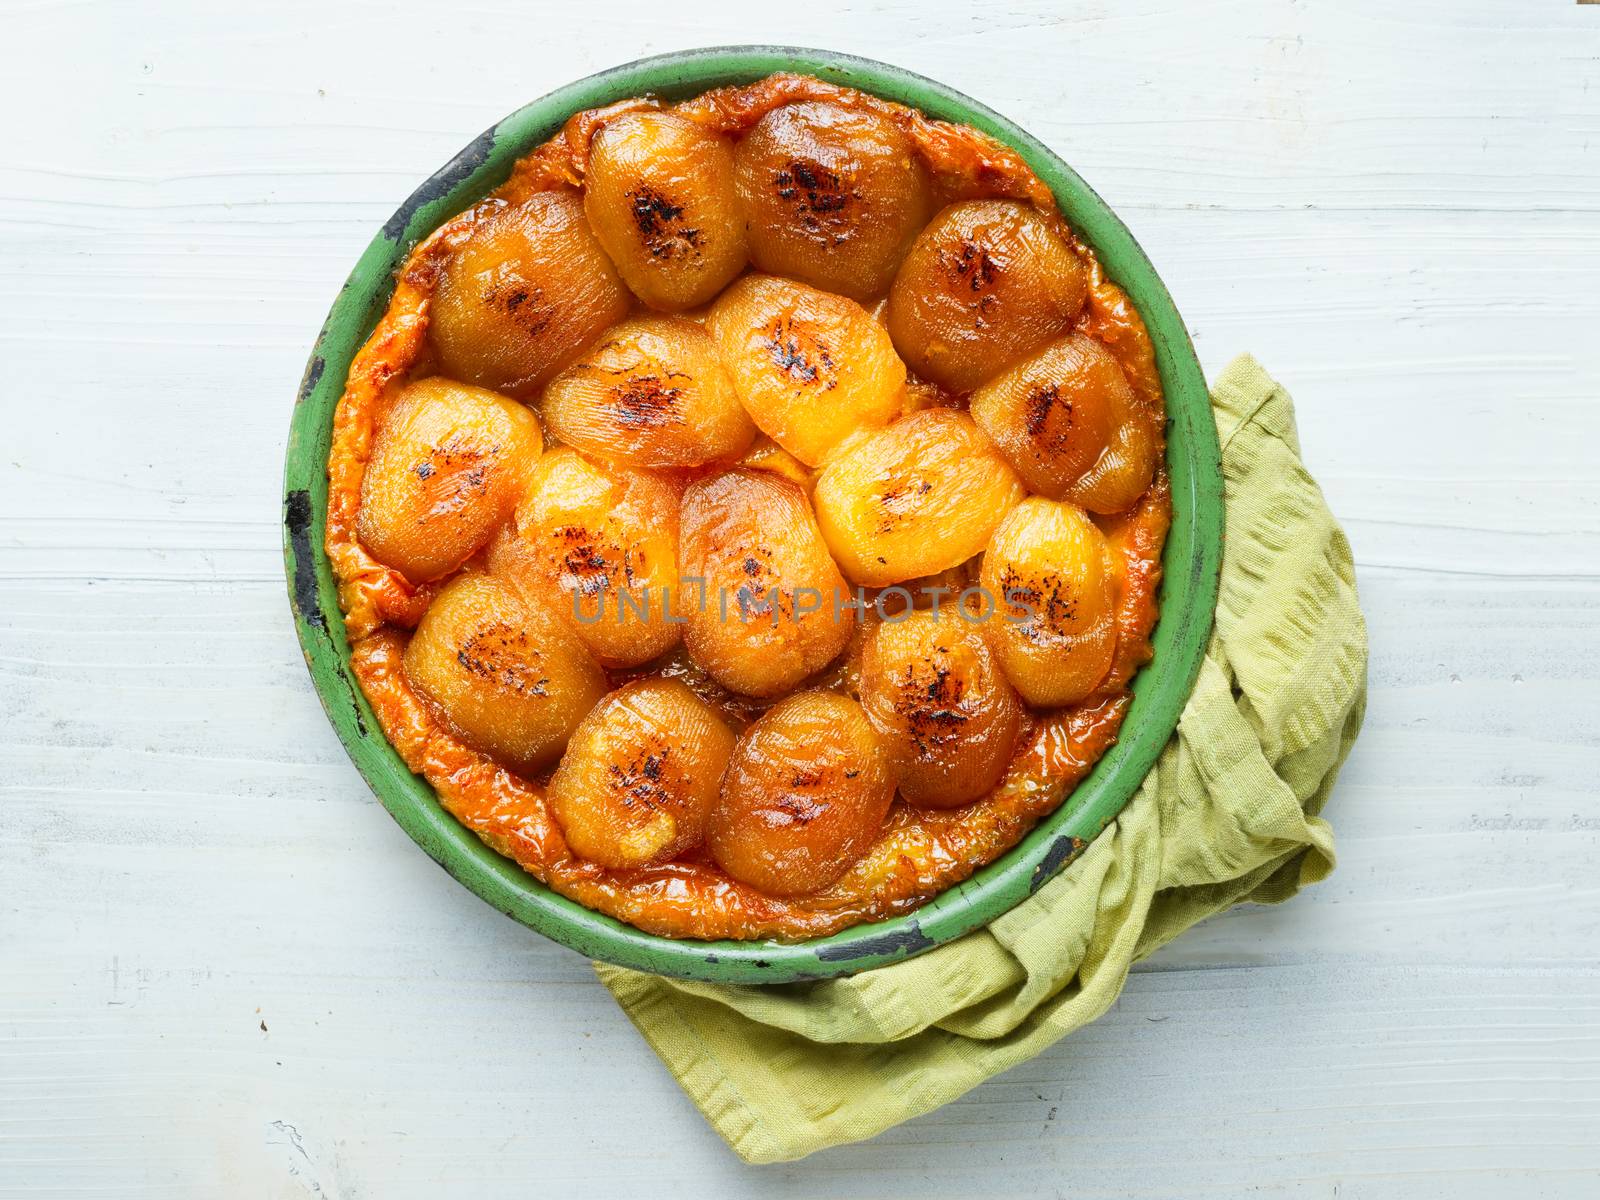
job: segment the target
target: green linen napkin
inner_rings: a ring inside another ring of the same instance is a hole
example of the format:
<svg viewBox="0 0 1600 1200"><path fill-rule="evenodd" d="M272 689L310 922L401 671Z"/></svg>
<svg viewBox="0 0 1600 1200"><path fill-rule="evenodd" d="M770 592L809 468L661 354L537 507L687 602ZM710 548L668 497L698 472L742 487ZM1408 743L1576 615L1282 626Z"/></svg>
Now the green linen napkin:
<svg viewBox="0 0 1600 1200"><path fill-rule="evenodd" d="M984 1080L1021 1063L1108 1010L1133 964L1203 918L1240 902L1278 903L1329 874L1334 864L1331 827L1318 815L1360 727L1365 703L1367 644L1348 543L1302 463L1290 396L1248 355L1231 363L1212 389L1226 488L1226 541L1216 625L1199 678L1173 738L1133 800L1077 860L1032 897L982 930L910 960L838 980L769 987L687 983L597 964L601 979L718 1133L748 1162L784 1161L867 1137L949 1102Z"/></svg>

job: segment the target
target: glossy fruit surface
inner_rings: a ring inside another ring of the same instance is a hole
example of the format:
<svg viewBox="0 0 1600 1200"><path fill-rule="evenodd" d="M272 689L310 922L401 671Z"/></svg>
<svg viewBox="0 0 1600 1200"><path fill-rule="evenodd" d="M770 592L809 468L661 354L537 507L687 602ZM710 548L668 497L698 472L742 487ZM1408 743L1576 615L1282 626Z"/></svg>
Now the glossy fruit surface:
<svg viewBox="0 0 1600 1200"><path fill-rule="evenodd" d="M1037 347L1068 330L1084 305L1087 288L1086 270L1080 258L1032 207L1010 200L975 200L955 204L943 210L918 237L898 271L890 295L887 324L898 352L917 374L956 392L968 392Z"/></svg>
<svg viewBox="0 0 1600 1200"><path fill-rule="evenodd" d="M509 514L542 450L542 437L537 419L524 405L493 392L435 376L403 387L381 420L363 479L357 532L363 544L381 562L401 572L414 583L438 579L460 566Z"/></svg>
<svg viewBox="0 0 1600 1200"><path fill-rule="evenodd" d="M547 791L548 800L571 848L582 857L620 871L672 860L700 843L734 745L734 735L715 713L680 681L644 678L611 692L587 714L572 736Z"/></svg>
<svg viewBox="0 0 1600 1200"><path fill-rule="evenodd" d="M1150 485L1157 446L1135 407L1133 393L1119 364L1101 344L1081 334L1072 334L1009 370L972 394L970 409L973 418L1016 469L1032 491L1053 499L1071 499L1094 512L1115 512L1127 507Z"/></svg>
<svg viewBox="0 0 1600 1200"><path fill-rule="evenodd" d="M655 658L678 642L683 626L669 619L668 606L679 591L678 521L681 486L671 477L587 458L569 447L557 447L540 459L511 521L489 545L489 569L562 618L596 658L608 666L629 666Z"/></svg>
<svg viewBox="0 0 1600 1200"><path fill-rule="evenodd" d="M760 697L780 695L829 663L844 649L856 624L848 590L823 541L804 490L775 472L739 469L694 482L686 490L681 511L681 561L683 578L700 580L698 601L685 592L687 648L695 661L729 690Z"/></svg>
<svg viewBox="0 0 1600 1200"><path fill-rule="evenodd" d="M894 795L895 783L881 742L856 701L830 692L798 693L775 706L740 737L707 825L707 841L715 861L732 877L774 896L811 893L837 880L878 834Z"/></svg>
<svg viewBox="0 0 1600 1200"><path fill-rule="evenodd" d="M836 561L851 582L879 587L948 570L979 553L1003 518L1025 495L1016 474L965 414L938 408L911 413L886 427L855 435L838 448L818 477L813 496L819 527Z"/></svg>
<svg viewBox="0 0 1600 1200"><path fill-rule="evenodd" d="M847 298L774 276L747 276L725 291L709 312L705 326L717 344L741 401L759 429L808 466L815 466L852 431L886 424L900 409L907 374L884 329L862 306Z"/></svg>
<svg viewBox="0 0 1600 1200"><path fill-rule="evenodd" d="M981 626L1011 683L1029 704L1051 707L1074 703L1089 695L1109 670L1116 637L1114 578L1104 536L1082 510L1073 505L1035 497L1023 501L997 529L984 556L979 580L992 598L996 612Z"/></svg>
<svg viewBox="0 0 1600 1200"><path fill-rule="evenodd" d="M594 346L546 387L540 407L553 438L597 456L646 467L679 468L735 458L749 448L757 430L740 402L714 343L697 323L676 317L644 317L627 320L606 332Z"/></svg>
<svg viewBox="0 0 1600 1200"><path fill-rule="evenodd" d="M412 687L433 703L467 742L518 770L531 773L556 761L579 722L605 692L605 677L587 652L551 613L527 601L512 587L487 575L471 573L453 579L428 608L404 652L405 671Z"/></svg>
<svg viewBox="0 0 1600 1200"><path fill-rule="evenodd" d="M521 204L500 207L443 265L435 294L429 332L446 375L527 399L629 310L629 293L591 232L576 192L537 193Z"/></svg>
<svg viewBox="0 0 1600 1200"><path fill-rule="evenodd" d="M988 793L999 781L1010 762L1022 721L1022 706L977 626L965 620L954 603L945 603L937 611L923 610L873 624L863 647L860 684L861 705L888 748L902 794L910 803L934 807L959 806Z"/></svg>
<svg viewBox="0 0 1600 1200"><path fill-rule="evenodd" d="M804 102L778 107L761 119L739 142L735 151L736 178L752 259L757 269L802 280L824 290L864 300L884 293L906 249L933 210L929 175L905 135L881 115L828 102Z"/></svg>
<svg viewBox="0 0 1600 1200"><path fill-rule="evenodd" d="M735 192L732 150L723 138L677 115L656 111L629 113L607 121L591 141L584 200L585 211L594 234L631 290L652 309L678 311L708 302L745 266L747 253L743 219Z"/></svg>

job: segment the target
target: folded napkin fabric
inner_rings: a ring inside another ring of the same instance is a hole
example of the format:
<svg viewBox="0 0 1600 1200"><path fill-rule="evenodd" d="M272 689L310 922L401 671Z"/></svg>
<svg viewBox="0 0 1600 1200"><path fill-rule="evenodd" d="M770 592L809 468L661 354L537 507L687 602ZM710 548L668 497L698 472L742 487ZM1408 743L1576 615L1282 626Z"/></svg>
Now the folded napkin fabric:
<svg viewBox="0 0 1600 1200"><path fill-rule="evenodd" d="M1198 921L1241 902L1278 903L1327 876L1335 865L1331 829L1319 814L1361 724L1365 703L1367 645L1349 546L1301 459L1291 398L1247 355L1230 364L1212 388L1225 480L1225 550L1215 628L1200 675L1173 738L1129 805L1075 861L1034 895L980 931L906 961L837 980L768 987L707 984L668 979L597 964L600 977L706 1118L742 1158L752 1162L784 1161L870 1136L946 1103L1100 1016L1117 998L1131 966Z"/></svg>

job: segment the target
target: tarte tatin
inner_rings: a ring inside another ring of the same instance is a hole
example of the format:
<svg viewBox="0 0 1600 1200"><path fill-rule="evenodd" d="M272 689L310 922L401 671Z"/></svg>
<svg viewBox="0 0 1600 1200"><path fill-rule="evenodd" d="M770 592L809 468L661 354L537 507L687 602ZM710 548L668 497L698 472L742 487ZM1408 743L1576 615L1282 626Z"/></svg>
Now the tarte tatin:
<svg viewBox="0 0 1600 1200"><path fill-rule="evenodd" d="M389 740L458 820L558 893L652 933L678 938L805 939L911 910L1001 855L1057 806L1117 737L1135 671L1149 659L1160 555L1170 519L1162 393L1146 326L1018 154L976 130L807 76L781 75L669 105L646 97L575 115L491 196L446 223L410 252L387 310L352 364L334 422L326 535L359 680Z"/></svg>

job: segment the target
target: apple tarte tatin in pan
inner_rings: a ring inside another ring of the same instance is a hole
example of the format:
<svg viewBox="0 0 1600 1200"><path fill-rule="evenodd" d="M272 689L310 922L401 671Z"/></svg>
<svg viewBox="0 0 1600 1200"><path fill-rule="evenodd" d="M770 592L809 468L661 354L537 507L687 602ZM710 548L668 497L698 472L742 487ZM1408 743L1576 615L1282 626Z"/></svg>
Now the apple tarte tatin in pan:
<svg viewBox="0 0 1600 1200"><path fill-rule="evenodd" d="M576 115L488 198L447 222L409 254L389 307L352 365L334 423L326 536L359 680L389 740L456 818L558 893L657 935L804 940L913 909L1005 852L1066 796L1116 738L1134 673L1149 657L1160 556L1170 517L1162 394L1146 326L1019 155L976 130L809 77L782 75L668 105L644 98Z"/></svg>

